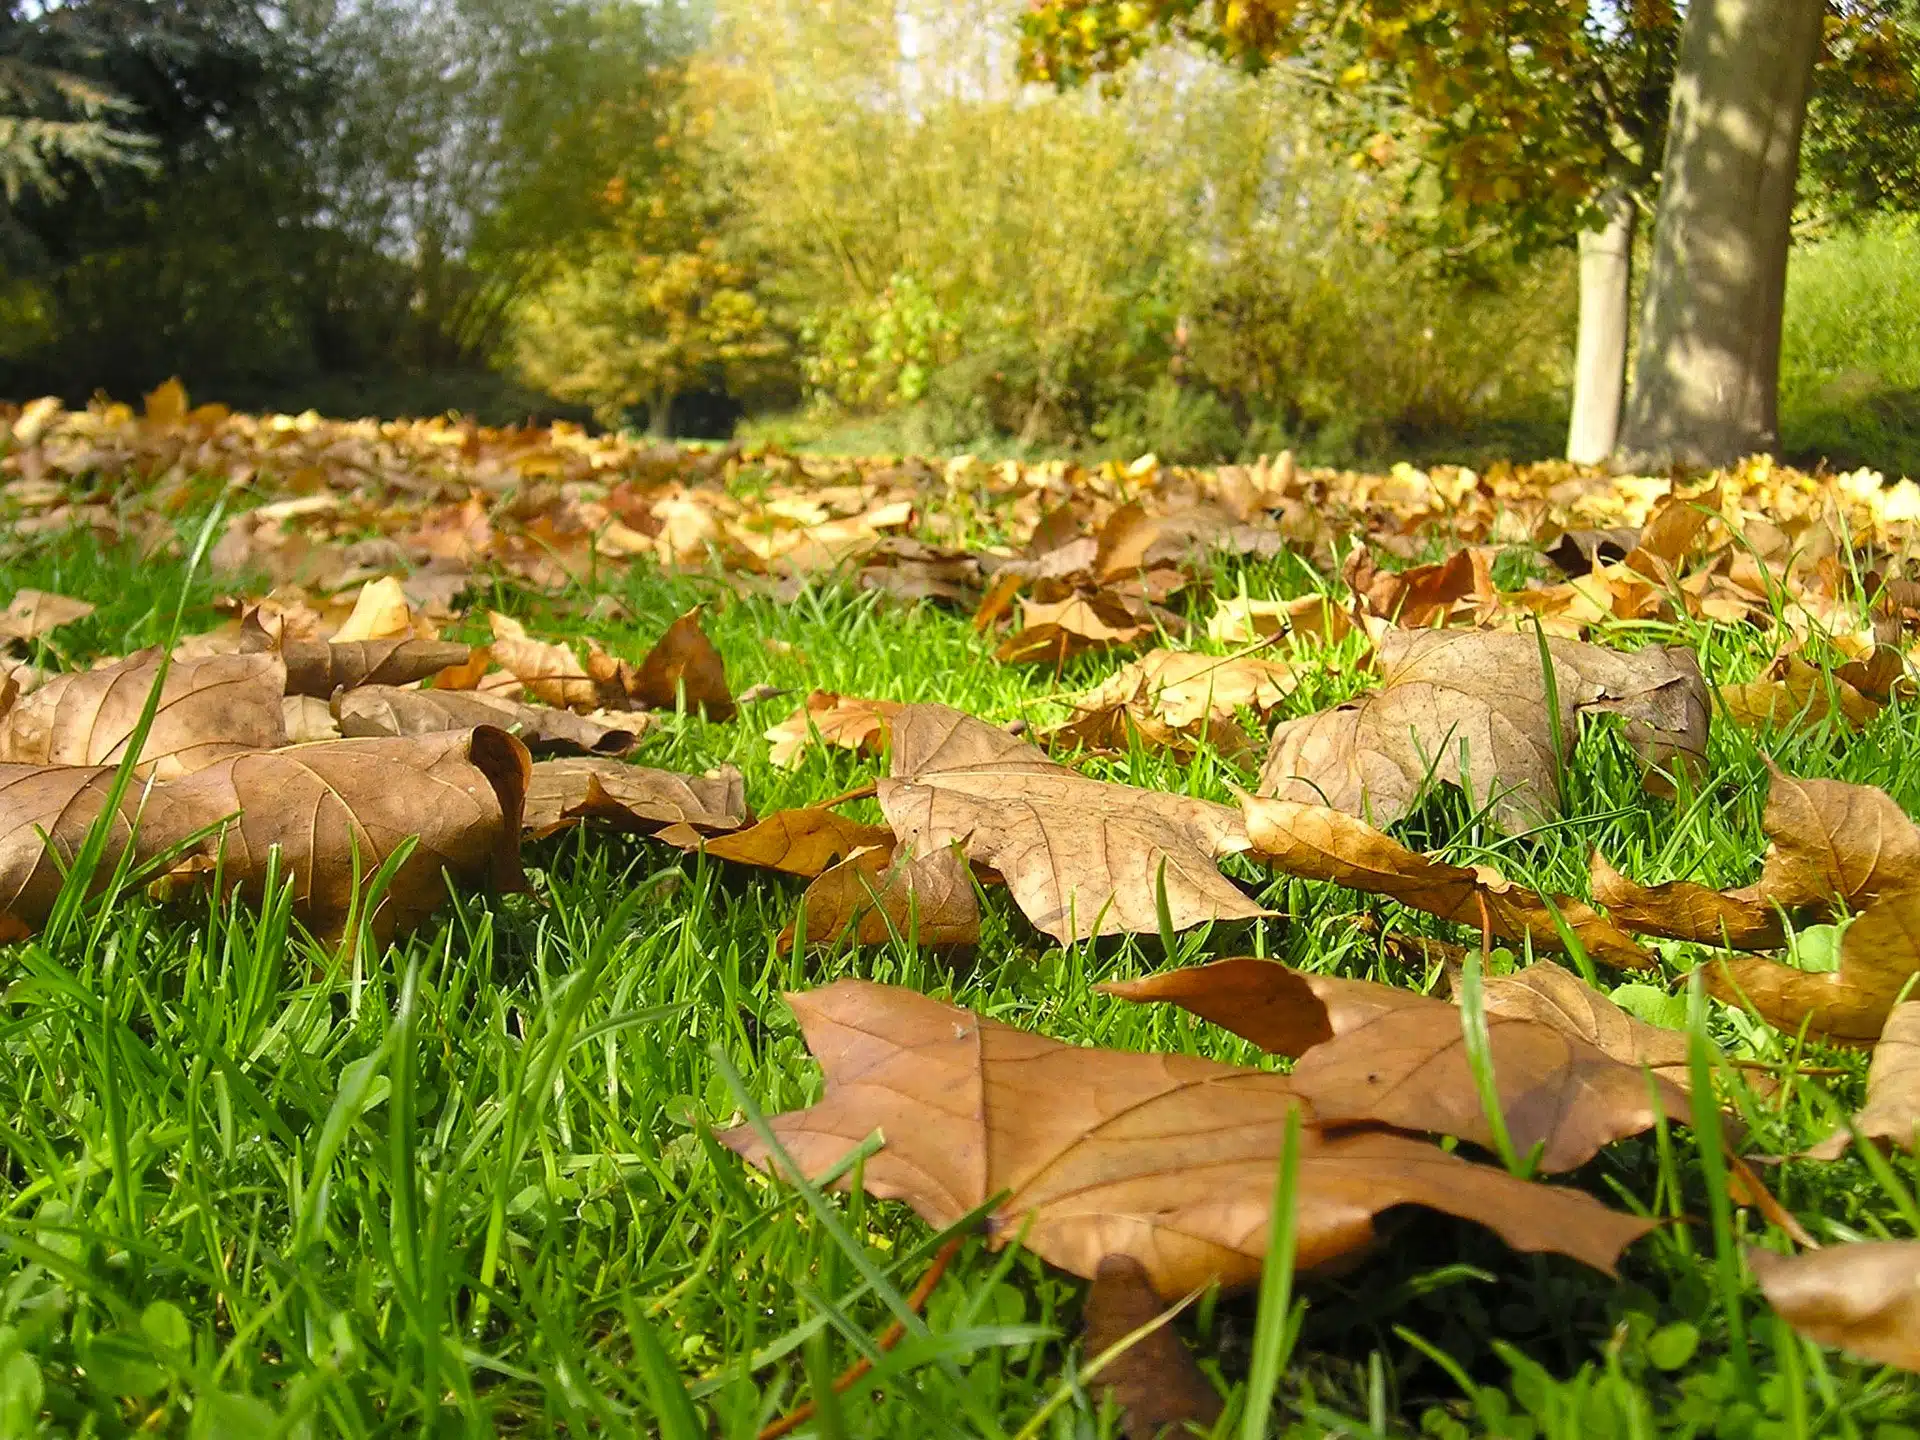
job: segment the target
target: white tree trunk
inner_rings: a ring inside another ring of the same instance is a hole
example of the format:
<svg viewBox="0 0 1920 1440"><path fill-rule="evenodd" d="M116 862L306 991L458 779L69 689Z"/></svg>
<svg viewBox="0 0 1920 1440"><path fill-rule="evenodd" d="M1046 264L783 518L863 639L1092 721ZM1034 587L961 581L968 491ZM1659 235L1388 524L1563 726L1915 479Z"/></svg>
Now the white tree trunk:
<svg viewBox="0 0 1920 1440"><path fill-rule="evenodd" d="M1606 460L1613 452L1620 425L1625 386L1631 283L1631 254L1637 214L1632 196L1617 188L1606 192L1598 201L1606 220L1603 228L1583 231L1579 237L1579 310L1572 409L1567 446L1567 459L1590 465Z"/></svg>
<svg viewBox="0 0 1920 1440"><path fill-rule="evenodd" d="M1618 459L1641 469L1675 463L1725 465L1777 445L1777 385L1787 254L1802 127L1822 30L1823 0L1691 0L1678 57L1650 268L1631 392Z"/></svg>

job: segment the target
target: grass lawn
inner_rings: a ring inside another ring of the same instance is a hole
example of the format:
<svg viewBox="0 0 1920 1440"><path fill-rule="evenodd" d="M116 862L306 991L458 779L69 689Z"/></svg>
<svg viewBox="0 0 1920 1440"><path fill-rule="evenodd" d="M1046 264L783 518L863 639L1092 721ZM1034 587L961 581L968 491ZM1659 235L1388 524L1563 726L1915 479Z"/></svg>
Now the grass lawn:
<svg viewBox="0 0 1920 1440"><path fill-rule="evenodd" d="M1277 917L1183 934L1056 947L988 890L981 946L962 963L904 945L781 956L774 939L793 918L803 882L733 869L656 844L581 828L528 847L530 895L455 894L436 920L385 955L351 955L290 932L284 907L124 898L64 928L7 947L0 1089L6 1152L0 1244L0 1432L203 1436L548 1433L752 1437L869 1350L943 1242L902 1205L836 1198L831 1226L791 1187L770 1183L713 1140L749 1103L769 1115L816 1099L821 1081L780 992L854 975L904 984L1067 1042L1275 1063L1203 1021L1095 993L1097 983L1238 953L1418 987L1357 916L1459 940L1464 932L1374 897L1224 863ZM1620 1208L1679 1218L1630 1248L1617 1281L1559 1258L1516 1255L1483 1230L1422 1211L1395 1214L1375 1251L1339 1275L1301 1278L1304 1320L1271 1415L1272 1434L1920 1438L1920 1381L1802 1341L1772 1315L1726 1246L1768 1236L1750 1209L1720 1227L1694 1135L1680 1127L1612 1145L1570 1180ZM472 599L471 639L492 605L549 637L595 634L614 653L635 654L699 600L734 685L790 688L727 725L670 715L641 742L639 763L690 772L733 763L760 815L842 794L876 772L875 762L815 748L796 772L773 768L762 733L811 689L948 704L996 723L1061 719L1061 697L1112 672L1120 659L1079 659L1062 673L1000 665L964 615L823 583L788 601L737 597L716 577L635 567L556 600L504 587ZM1520 883L1581 894L1594 847L1635 878L1742 884L1758 871L1767 754L1790 773L1878 784L1920 813L1920 707L1895 702L1857 736L1816 723L1761 736L1717 724L1708 783L1684 806L1645 796L1616 723L1591 727L1568 770L1566 819L1517 838L1481 826L1454 791L1435 794L1395 832L1410 845L1497 866ZM1122 1430L1078 1380L1082 1282L971 1237L926 1300L923 1323L801 1433L858 1436L1106 1436ZM184 632L210 627L222 584L75 533L11 546L0 560L0 594L31 585L95 602L98 613L55 633L42 661L64 667L166 640L184 595ZM1792 1155L1861 1102L1866 1055L1797 1042L1716 1003L1711 1036L1739 1060L1748 1154ZM1822 1241L1920 1235L1920 1170L1898 1151L1886 1163L1790 1160L1766 1171L1781 1201ZM1252 1296L1208 1294L1178 1327L1230 1399L1216 1434L1239 1435L1258 1316ZM1710 680L1749 679L1772 653L1756 629L1624 625L1598 639L1697 643ZM1230 801L1231 766L1146 752L1084 762L1095 776ZM1304 715L1360 689L1352 643L1327 651L1281 713ZM1292 597L1315 581L1287 558L1222 565L1216 589ZM1639 1013L1685 1024L1684 1006L1633 976ZM1659 941L1670 978L1701 952Z"/></svg>

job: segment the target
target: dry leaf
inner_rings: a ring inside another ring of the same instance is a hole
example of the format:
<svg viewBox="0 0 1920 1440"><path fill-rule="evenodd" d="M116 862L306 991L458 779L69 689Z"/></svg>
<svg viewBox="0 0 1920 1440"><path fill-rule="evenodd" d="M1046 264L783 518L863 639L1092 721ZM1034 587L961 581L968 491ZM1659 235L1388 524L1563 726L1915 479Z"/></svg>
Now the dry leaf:
<svg viewBox="0 0 1920 1440"><path fill-rule="evenodd" d="M406 638L346 643L287 642L278 648L287 668L287 693L329 699L337 690L365 685L394 686L410 684L471 661L471 647L451 642ZM242 651L252 648L243 637Z"/></svg>
<svg viewBox="0 0 1920 1440"><path fill-rule="evenodd" d="M93 614L96 607L90 603L31 588L18 591L0 617L0 640L25 642L38 638L63 625Z"/></svg>
<svg viewBox="0 0 1920 1440"><path fill-rule="evenodd" d="M621 676L628 696L642 705L661 710L674 710L680 705L683 692L686 708L716 722L731 719L736 710L727 682L723 660L703 629L701 607L697 606L676 619L640 663L637 673Z"/></svg>
<svg viewBox="0 0 1920 1440"><path fill-rule="evenodd" d="M1139 614L1129 600L1108 590L1091 594L1073 593L1054 603L1022 598L1022 625L996 650L996 658L1007 663L1047 664L1058 668L1074 656L1095 651L1137 645L1151 636L1154 628L1150 620Z"/></svg>
<svg viewBox="0 0 1920 1440"><path fill-rule="evenodd" d="M283 697L281 704L286 741L291 746L342 738L342 732L327 701L311 695L291 694Z"/></svg>
<svg viewBox="0 0 1920 1440"><path fill-rule="evenodd" d="M1333 882L1355 889L1383 895L1446 920L1478 928L1484 919L1493 933L1520 942L1530 937L1536 949L1564 950L1545 898L1506 879L1490 866L1461 867L1418 854L1348 814L1330 807L1245 797L1246 831L1255 854L1283 873ZM1654 964L1650 955L1583 902L1559 895L1550 902L1593 958L1624 968L1644 968Z"/></svg>
<svg viewBox="0 0 1920 1440"><path fill-rule="evenodd" d="M1492 815L1505 829L1519 829L1557 815L1557 768L1570 754L1582 715L1614 712L1628 717L1628 739L1652 766L1702 761L1708 721L1704 684L1691 651L1655 648L1624 654L1569 640L1548 640L1557 679L1560 749L1556 755L1538 641L1531 635L1395 630L1376 644L1382 684L1354 701L1277 727L1262 775L1261 792L1286 800L1320 803L1388 825L1406 814L1428 775L1464 788L1476 804L1490 802Z"/></svg>
<svg viewBox="0 0 1920 1440"><path fill-rule="evenodd" d="M705 834L742 829L752 818L745 801L743 776L730 766L707 778L636 766L596 755L536 762L531 769L524 826L535 839L592 819L644 835L671 825L685 825Z"/></svg>
<svg viewBox="0 0 1920 1440"><path fill-rule="evenodd" d="M488 613L493 639L488 648L493 659L509 672L537 701L552 706L586 711L599 707L601 690L569 646L532 639L518 621L497 612Z"/></svg>
<svg viewBox="0 0 1920 1440"><path fill-rule="evenodd" d="M1646 1023L1624 1011L1608 997L1562 967L1549 963L1536 963L1507 976L1486 977L1481 988L1487 1014L1538 1021L1589 1045L1616 1061L1633 1066L1645 1065L1684 1091L1690 1086L1688 1035Z"/></svg>
<svg viewBox="0 0 1920 1440"><path fill-rule="evenodd" d="M401 582L393 577L387 576L364 583L346 621L331 638L334 643L339 644L407 638L413 632L413 616Z"/></svg>
<svg viewBox="0 0 1920 1440"><path fill-rule="evenodd" d="M1733 948L1771 948L1786 944L1785 928L1779 914L1761 898L1756 887L1722 893L1688 881L1670 881L1648 887L1636 884L1621 874L1596 850L1589 863L1590 883L1595 903L1604 907L1613 923L1628 931Z"/></svg>
<svg viewBox="0 0 1920 1440"><path fill-rule="evenodd" d="M1168 912L1177 931L1213 919L1247 919L1268 913L1218 873L1215 860L1248 847L1237 811L1191 797L1099 782L1056 764L1035 747L970 716L940 705L908 705L893 720L892 775L878 783L877 799L896 835L914 856L926 855L960 841L968 859L1002 873L1015 902L1034 926L1064 945L1094 935L1157 932L1156 890L1163 874Z"/></svg>
<svg viewBox="0 0 1920 1440"><path fill-rule="evenodd" d="M1760 957L1736 956L1711 962L1704 968L1707 990L1726 1003L1748 1006L1778 1029L1794 1034L1804 1025L1813 1033L1841 1041L1863 1043L1876 1040L1908 980L1920 969L1920 891L1881 898L1851 923L1841 937L1837 971L1811 972Z"/></svg>
<svg viewBox="0 0 1920 1440"><path fill-rule="evenodd" d="M952 849L934 851L920 857L892 856L884 849L857 852L820 874L802 896L809 944L832 944L850 936L857 946L882 945L901 937L913 944L936 948L973 946L980 938L980 914L971 874L964 860ZM796 941L796 925L788 925L779 938L780 953L790 952Z"/></svg>
<svg viewBox="0 0 1920 1440"><path fill-rule="evenodd" d="M176 778L233 754L286 744L281 701L285 686L285 667L276 655L217 655L169 665L153 721L141 750L140 773L160 779ZM117 763L123 756L159 674L162 653L156 647L95 670L58 675L0 715L0 760L29 764L95 765Z"/></svg>
<svg viewBox="0 0 1920 1440"><path fill-rule="evenodd" d="M1771 840L1757 884L1719 893L1685 881L1644 888L1624 878L1596 853L1591 866L1596 900L1608 907L1617 923L1640 933L1737 947L1772 948L1785 944L1785 932L1777 909L1811 906L1828 913L1838 905L1858 909L1883 896L1920 888L1920 831L1889 795L1876 787L1788 776L1769 762L1770 787L1762 824Z"/></svg>
<svg viewBox="0 0 1920 1440"><path fill-rule="evenodd" d="M1074 701L1071 718L1048 733L1051 740L1101 749L1126 749L1130 727L1150 743L1177 748L1200 736L1223 754L1238 755L1251 749L1236 720L1239 709L1250 708L1264 718L1280 705L1296 683L1292 667L1246 654L1222 657L1156 648L1125 666L1100 685Z"/></svg>
<svg viewBox="0 0 1920 1440"><path fill-rule="evenodd" d="M177 877L199 879L217 874L226 888L260 900L274 848L280 852L279 874L293 886L294 915L321 936L335 936L352 911L355 876L368 877L409 837L419 842L394 876L371 921L381 939L410 929L446 899L444 872L498 891L522 888L518 836L530 762L523 745L499 729L482 728L467 732L402 739L354 739L232 756L175 782L156 786L142 815L139 845L143 854L157 854L209 825L215 832L192 847L170 872Z"/></svg>
<svg viewBox="0 0 1920 1440"><path fill-rule="evenodd" d="M38 928L45 921L64 883L64 869L71 864L92 823L103 813L113 777L111 767L53 766L0 763L0 935L10 939ZM124 850L132 830L126 822L138 812L143 787L131 786L123 799L120 812L125 819L110 832L106 853L109 858L99 874L102 884L112 873L114 859Z"/></svg>
<svg viewBox="0 0 1920 1440"><path fill-rule="evenodd" d="M786 769L798 768L807 749L816 743L831 748L843 748L859 754L876 754L886 746L889 719L901 708L897 702L850 697L816 689L794 713L765 732L764 738L772 742L771 763Z"/></svg>
<svg viewBox="0 0 1920 1440"><path fill-rule="evenodd" d="M1278 1054L1300 1057L1290 1076L1323 1125L1369 1122L1454 1136L1490 1149L1495 1143L1467 1053L1460 1012L1442 1000L1367 981L1306 974L1268 960L1238 958L1100 988L1131 1000L1163 1000L1178 1004ZM1529 1019L1489 1014L1487 1028L1491 1066L1512 1143L1524 1155L1540 1144L1542 1171L1556 1174L1585 1164L1605 1144L1649 1129L1661 1113L1681 1122L1690 1118L1685 1092L1662 1078L1651 1081L1637 1065L1623 1064L1557 1028Z"/></svg>
<svg viewBox="0 0 1920 1440"><path fill-rule="evenodd" d="M701 849L712 858L814 878L860 850L890 851L896 841L889 827L861 824L826 808L805 808L774 813L747 828L707 838L691 827L671 826L655 838L688 849Z"/></svg>
<svg viewBox="0 0 1920 1440"><path fill-rule="evenodd" d="M1851 1130L1843 1128L1805 1153L1816 1158L1836 1158L1850 1144L1854 1133L1871 1140L1884 1139L1910 1151L1920 1149L1920 1050L1920 1000L1908 1000L1896 1006L1889 1015L1874 1050L1868 1071L1866 1107L1854 1117Z"/></svg>
<svg viewBox="0 0 1920 1440"><path fill-rule="evenodd" d="M456 691L401 689L384 685L368 685L342 693L335 703L340 729L347 736L420 735L492 725L516 735L533 753L620 756L632 751L649 721L644 716L626 715L598 720L553 707L527 705L496 696Z"/></svg>
<svg viewBox="0 0 1920 1440"><path fill-rule="evenodd" d="M1219 600L1214 613L1207 623L1207 638L1218 645L1236 646L1283 633L1328 644L1338 643L1356 628L1347 611L1322 594L1312 594L1289 601L1267 601L1240 596Z"/></svg>
<svg viewBox="0 0 1920 1440"><path fill-rule="evenodd" d="M1222 1411L1222 1402L1171 1325L1164 1324L1130 1346L1106 1366L1097 1379L1097 1390L1123 1410L1126 1440L1152 1440L1166 1432L1177 1436L1188 1422L1210 1427ZM1087 1363L1164 1313L1168 1305L1152 1286L1144 1268L1129 1255L1103 1257L1095 1271L1085 1307L1084 1359Z"/></svg>
<svg viewBox="0 0 1920 1440"><path fill-rule="evenodd" d="M1769 1304L1803 1336L1874 1362L1920 1373L1920 1240L1858 1242L1831 1246L1788 1257L1750 1247L1745 1252L1747 1262Z"/></svg>
<svg viewBox="0 0 1920 1440"><path fill-rule="evenodd" d="M1087 1278L1115 1254L1138 1260L1154 1290L1175 1295L1217 1280L1230 1288L1257 1280L1268 1237L1274 1176L1290 1112L1303 1119L1297 1187L1297 1265L1308 1270L1369 1245L1373 1216L1397 1204L1419 1204L1488 1226L1518 1250L1562 1253L1609 1272L1621 1250L1653 1225L1612 1211L1582 1193L1519 1181L1502 1170L1473 1164L1416 1139L1384 1132L1322 1133L1284 1075L1223 1065L1193 1057L1086 1049L1030 1034L902 988L847 980L788 998L828 1079L823 1100L806 1110L772 1117L772 1130L803 1174L819 1177L878 1129L887 1142L862 1170L867 1195L907 1201L931 1226L947 1227L1003 1190L1008 1196L986 1219L992 1245L1022 1233L1024 1246L1050 1263ZM721 1137L754 1163L772 1168L759 1136L743 1125Z"/></svg>
<svg viewBox="0 0 1920 1440"><path fill-rule="evenodd" d="M1715 691L1729 717L1750 729L1782 728L1795 723L1813 724L1835 717L1846 729L1857 730L1872 722L1884 705L1862 694L1841 675L1819 670L1793 654L1778 657L1763 677L1753 682L1718 686Z"/></svg>

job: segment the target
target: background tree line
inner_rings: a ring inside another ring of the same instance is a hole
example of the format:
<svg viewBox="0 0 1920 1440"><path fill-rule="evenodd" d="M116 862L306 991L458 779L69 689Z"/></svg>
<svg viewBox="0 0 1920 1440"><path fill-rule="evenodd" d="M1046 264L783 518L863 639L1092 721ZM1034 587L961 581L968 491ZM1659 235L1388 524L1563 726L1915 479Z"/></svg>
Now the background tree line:
<svg viewBox="0 0 1920 1440"><path fill-rule="evenodd" d="M340 412L469 409L498 420L570 405L607 423L715 434L746 411L765 434L878 445L1075 447L1205 458L1293 446L1335 456L1452 446L1607 455L1625 413L1635 446L1672 453L1685 396L1642 377L1637 422L1625 380L1647 273L1700 272L1652 238L1680 122L1689 134L1792 114L1777 245L1750 202L1733 234L1753 266L1784 262L1789 220L1803 256L1786 313L1787 446L1920 469L1920 256L1906 217L1920 208L1920 4L1901 0L1600 0L1586 8L1485 1L1212 0L718 0L711 8L605 0L0 0L0 393L132 394L175 372L208 399ZM1744 115L1700 103L1703 66L1716 59ZM1754 335L1751 295L1717 299L1738 344ZM1771 438L1768 394L1732 440ZM1776 308L1781 276L1752 274Z"/></svg>

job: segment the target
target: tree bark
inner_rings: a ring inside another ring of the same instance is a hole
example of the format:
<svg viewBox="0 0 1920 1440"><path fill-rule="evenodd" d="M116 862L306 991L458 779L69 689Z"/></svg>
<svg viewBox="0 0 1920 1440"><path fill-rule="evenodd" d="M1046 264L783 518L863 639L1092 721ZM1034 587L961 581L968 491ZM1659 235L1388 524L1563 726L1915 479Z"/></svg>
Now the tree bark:
<svg viewBox="0 0 1920 1440"><path fill-rule="evenodd" d="M1598 202L1606 221L1601 229L1583 231L1579 237L1579 310L1572 408L1566 458L1579 464L1601 463L1612 454L1619 431L1625 391L1632 248L1637 212L1632 196L1617 187L1606 192Z"/></svg>
<svg viewBox="0 0 1920 1440"><path fill-rule="evenodd" d="M1617 459L1640 469L1679 463L1722 466L1777 445L1777 389L1785 274L1802 126L1822 32L1823 0L1692 0L1681 40L1633 385Z"/></svg>
<svg viewBox="0 0 1920 1440"><path fill-rule="evenodd" d="M662 440L668 437L673 395L671 391L657 391L649 397L649 416L647 434L649 439Z"/></svg>

